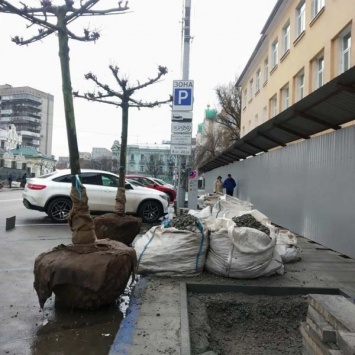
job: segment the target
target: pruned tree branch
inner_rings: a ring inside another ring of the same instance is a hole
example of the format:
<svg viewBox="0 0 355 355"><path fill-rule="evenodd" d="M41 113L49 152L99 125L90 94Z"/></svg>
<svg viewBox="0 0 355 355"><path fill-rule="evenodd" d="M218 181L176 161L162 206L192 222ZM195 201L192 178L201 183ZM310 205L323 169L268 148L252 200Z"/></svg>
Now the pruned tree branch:
<svg viewBox="0 0 355 355"><path fill-rule="evenodd" d="M159 81L161 77L167 74L168 72L167 68L162 66L158 66L158 71L157 76L151 79L149 77L148 80L142 84L138 81L138 84L134 86L130 86L128 79L125 78L119 75L119 67L110 65L109 67L121 91L112 90L110 86L100 81L95 74L91 73L85 74L85 79L93 81L98 87L104 91L104 94L100 91L88 92L81 94L77 91L73 92L73 96L77 98L83 98L89 101L94 101L122 107L122 105L128 105L128 107L138 108L153 108L172 101L172 97L170 95L168 99L160 101L146 102L132 98L132 96L136 91L149 86ZM107 98L114 98L114 97L119 99L119 101L108 100Z"/></svg>
<svg viewBox="0 0 355 355"><path fill-rule="evenodd" d="M58 18L58 16L63 17L61 24L65 24L67 33L69 38L80 41L91 41L95 42L100 36L99 31L91 31L88 29L84 29L84 35L77 35L68 29L67 25L79 17L85 16L124 14L129 9L127 0L123 6L121 1L118 2L118 7L107 9L92 9L100 0L89 0L84 2L81 0L79 7L74 7L74 0L63 0L64 4L60 6L54 6L51 0L42 0L39 7L31 7L20 1L21 7L17 7L13 5L8 1L4 0L0 0L0 12L7 13L16 14L30 22L28 28L34 25L40 26L37 33L26 39L17 35L12 38L13 42L18 45L27 45L41 40L53 33L64 29L55 22Z"/></svg>

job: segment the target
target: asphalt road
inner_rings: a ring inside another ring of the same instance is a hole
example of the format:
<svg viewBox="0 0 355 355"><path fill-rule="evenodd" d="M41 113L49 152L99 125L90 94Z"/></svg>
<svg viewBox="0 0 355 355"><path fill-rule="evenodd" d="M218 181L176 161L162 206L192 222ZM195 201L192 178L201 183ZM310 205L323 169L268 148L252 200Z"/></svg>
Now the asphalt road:
<svg viewBox="0 0 355 355"><path fill-rule="evenodd" d="M53 224L45 213L28 210L22 205L22 190L9 190L5 188L0 191L0 354L23 355L73 354L80 355L94 355L108 354L117 332L122 318L122 314L119 309L119 304L94 312L71 311L56 304L54 296L47 300L43 312L39 307L37 295L33 287L34 278L33 273L34 262L37 256L50 250L60 244L71 244L71 234L67 224ZM6 218L16 216L15 229L5 231Z"/></svg>

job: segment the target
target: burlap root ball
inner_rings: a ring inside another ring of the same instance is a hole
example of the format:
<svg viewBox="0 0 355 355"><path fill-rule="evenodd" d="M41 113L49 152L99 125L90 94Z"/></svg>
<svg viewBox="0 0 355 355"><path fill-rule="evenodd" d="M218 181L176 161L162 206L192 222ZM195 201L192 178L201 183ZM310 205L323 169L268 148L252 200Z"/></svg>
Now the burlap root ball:
<svg viewBox="0 0 355 355"><path fill-rule="evenodd" d="M126 215L120 216L114 213L108 213L94 218L94 226L97 239L102 239L107 238L121 242L127 245L131 245L136 236L139 234L142 223L142 218Z"/></svg>
<svg viewBox="0 0 355 355"><path fill-rule="evenodd" d="M34 271L35 280L34 284L39 300L40 306L43 308L45 301L54 293L58 300L63 304L71 308L86 309L95 309L112 303L123 293L131 275L133 279L137 266L137 259L135 250L122 243L107 239L98 241L90 245L60 245L49 252L40 254L35 260Z"/></svg>

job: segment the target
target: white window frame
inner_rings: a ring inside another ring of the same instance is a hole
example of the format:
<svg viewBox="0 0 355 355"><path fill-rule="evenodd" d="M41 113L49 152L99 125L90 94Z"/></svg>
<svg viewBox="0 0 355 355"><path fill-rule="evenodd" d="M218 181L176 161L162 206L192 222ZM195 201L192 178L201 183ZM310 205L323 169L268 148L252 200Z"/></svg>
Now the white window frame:
<svg viewBox="0 0 355 355"><path fill-rule="evenodd" d="M270 100L270 112L271 118L276 116L278 112L277 103L277 95L274 95Z"/></svg>
<svg viewBox="0 0 355 355"><path fill-rule="evenodd" d="M349 69L350 69L351 63L351 30L348 28L340 35L339 40L339 74L343 73L344 72Z"/></svg>
<svg viewBox="0 0 355 355"><path fill-rule="evenodd" d="M314 64L314 88L317 89L324 85L324 55L322 54L315 59Z"/></svg>
<svg viewBox="0 0 355 355"><path fill-rule="evenodd" d="M304 98L305 88L305 76L303 71L296 76L296 85L297 101L298 101Z"/></svg>
<svg viewBox="0 0 355 355"><path fill-rule="evenodd" d="M253 92L254 82L252 78L249 82L249 99L250 101L253 97L253 96L254 90Z"/></svg>
<svg viewBox="0 0 355 355"><path fill-rule="evenodd" d="M264 106L263 109L263 117L262 118L263 122L266 122L267 120L267 106Z"/></svg>
<svg viewBox="0 0 355 355"><path fill-rule="evenodd" d="M304 0L298 4L298 5L296 9L296 38L300 36L305 30L305 26L306 8L306 4Z"/></svg>
<svg viewBox="0 0 355 355"><path fill-rule="evenodd" d="M282 30L282 37L283 43L282 41L283 47L283 54L285 54L290 48L290 22L288 21L284 26Z"/></svg>
<svg viewBox="0 0 355 355"><path fill-rule="evenodd" d="M287 83L281 90L281 106L282 110L284 110L288 108L290 103L289 101L290 97L289 96L289 86Z"/></svg>
<svg viewBox="0 0 355 355"><path fill-rule="evenodd" d="M256 73L255 87L256 93L260 90L260 82L261 72L260 68L259 68Z"/></svg>
<svg viewBox="0 0 355 355"><path fill-rule="evenodd" d="M247 104L247 89L244 89L243 94L243 109L245 109Z"/></svg>
<svg viewBox="0 0 355 355"><path fill-rule="evenodd" d="M264 63L264 83L268 81L268 58L265 58Z"/></svg>
<svg viewBox="0 0 355 355"><path fill-rule="evenodd" d="M278 66L278 39L277 39L272 43L271 50L271 63L273 69L277 64Z"/></svg>
<svg viewBox="0 0 355 355"><path fill-rule="evenodd" d="M311 19L313 20L315 18L325 5L325 0L312 0L311 7Z"/></svg>

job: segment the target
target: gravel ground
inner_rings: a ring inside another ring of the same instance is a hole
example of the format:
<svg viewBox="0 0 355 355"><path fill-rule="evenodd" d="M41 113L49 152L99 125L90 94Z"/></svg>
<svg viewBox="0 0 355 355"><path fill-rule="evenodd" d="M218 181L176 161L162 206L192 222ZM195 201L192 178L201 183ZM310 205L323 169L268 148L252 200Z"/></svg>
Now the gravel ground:
<svg viewBox="0 0 355 355"><path fill-rule="evenodd" d="M303 296L250 296L243 294L226 293L214 294L200 294L188 293L191 348L191 355L206 354L210 355L259 354L265 355L288 354L302 354L302 337L299 330L300 322L306 320L307 308L307 298Z"/></svg>

